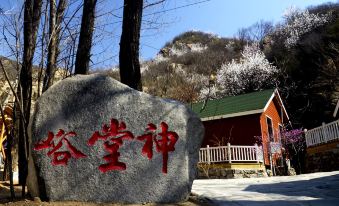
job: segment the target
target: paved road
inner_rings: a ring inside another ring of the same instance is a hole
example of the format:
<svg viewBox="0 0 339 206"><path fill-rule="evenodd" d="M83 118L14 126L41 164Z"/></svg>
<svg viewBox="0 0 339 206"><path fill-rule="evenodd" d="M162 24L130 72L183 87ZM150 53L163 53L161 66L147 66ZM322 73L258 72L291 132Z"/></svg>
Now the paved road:
<svg viewBox="0 0 339 206"><path fill-rule="evenodd" d="M305 206L339 206L339 171L333 172L325 172L291 176L261 178L243 179L223 179L201 180L195 180L193 184L192 192L210 199L214 205L231 206Z"/></svg>

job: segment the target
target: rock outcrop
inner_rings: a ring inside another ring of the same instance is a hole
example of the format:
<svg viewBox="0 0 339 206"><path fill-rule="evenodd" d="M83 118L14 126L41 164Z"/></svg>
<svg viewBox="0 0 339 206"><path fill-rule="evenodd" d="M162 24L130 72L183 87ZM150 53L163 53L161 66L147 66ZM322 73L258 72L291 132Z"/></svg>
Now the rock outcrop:
<svg viewBox="0 0 339 206"><path fill-rule="evenodd" d="M35 110L30 123L31 153L28 183L29 192L34 196L53 201L68 200L98 202L139 203L152 202L178 202L186 199L189 195L196 172L198 153L203 136L203 127L198 117L184 105L178 102L159 98L134 90L107 76L95 74L84 76L78 75L59 82L50 88L39 98L35 106Z"/></svg>

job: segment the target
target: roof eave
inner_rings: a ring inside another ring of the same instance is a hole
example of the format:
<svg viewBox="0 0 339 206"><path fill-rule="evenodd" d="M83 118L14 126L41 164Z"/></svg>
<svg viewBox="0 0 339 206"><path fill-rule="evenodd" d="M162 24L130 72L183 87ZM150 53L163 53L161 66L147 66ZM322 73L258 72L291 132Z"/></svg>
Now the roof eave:
<svg viewBox="0 0 339 206"><path fill-rule="evenodd" d="M285 114L288 120L290 120L290 119L287 112L282 100L282 99L278 91L278 90L277 88L274 92L276 93L279 100L281 104L281 108L282 107Z"/></svg>
<svg viewBox="0 0 339 206"><path fill-rule="evenodd" d="M254 114L258 114L264 112L264 109L256 109L258 110L253 110L242 112L235 113L223 115L219 115L210 117L201 118L201 121L207 121L220 119L224 119L233 117L244 116Z"/></svg>

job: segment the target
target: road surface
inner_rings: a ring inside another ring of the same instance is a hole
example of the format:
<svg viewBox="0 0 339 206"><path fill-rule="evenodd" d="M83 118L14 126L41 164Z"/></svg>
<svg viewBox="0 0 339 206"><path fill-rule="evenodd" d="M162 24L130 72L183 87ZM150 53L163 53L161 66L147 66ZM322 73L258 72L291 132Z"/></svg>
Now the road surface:
<svg viewBox="0 0 339 206"><path fill-rule="evenodd" d="M303 206L339 206L339 171L333 172L325 172L306 174L294 176L283 176L262 178L240 179L221 179L199 180L195 180L193 184L192 192L209 199L213 205L230 206Z"/></svg>

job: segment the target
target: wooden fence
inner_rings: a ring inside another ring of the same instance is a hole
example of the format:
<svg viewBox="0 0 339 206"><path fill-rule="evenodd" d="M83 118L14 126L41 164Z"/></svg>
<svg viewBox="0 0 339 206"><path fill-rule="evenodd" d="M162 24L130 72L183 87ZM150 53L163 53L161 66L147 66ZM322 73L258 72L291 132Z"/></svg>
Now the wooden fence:
<svg viewBox="0 0 339 206"><path fill-rule="evenodd" d="M306 131L305 135L307 147L308 147L325 143L335 140L339 140L339 120L327 124L323 124L322 126Z"/></svg>
<svg viewBox="0 0 339 206"><path fill-rule="evenodd" d="M210 148L207 144L207 148L201 148L199 152L199 163L205 163L226 162L230 163L235 162L263 162L263 155L262 148L257 145L253 146L244 146L230 145L228 142L227 146L211 147Z"/></svg>

